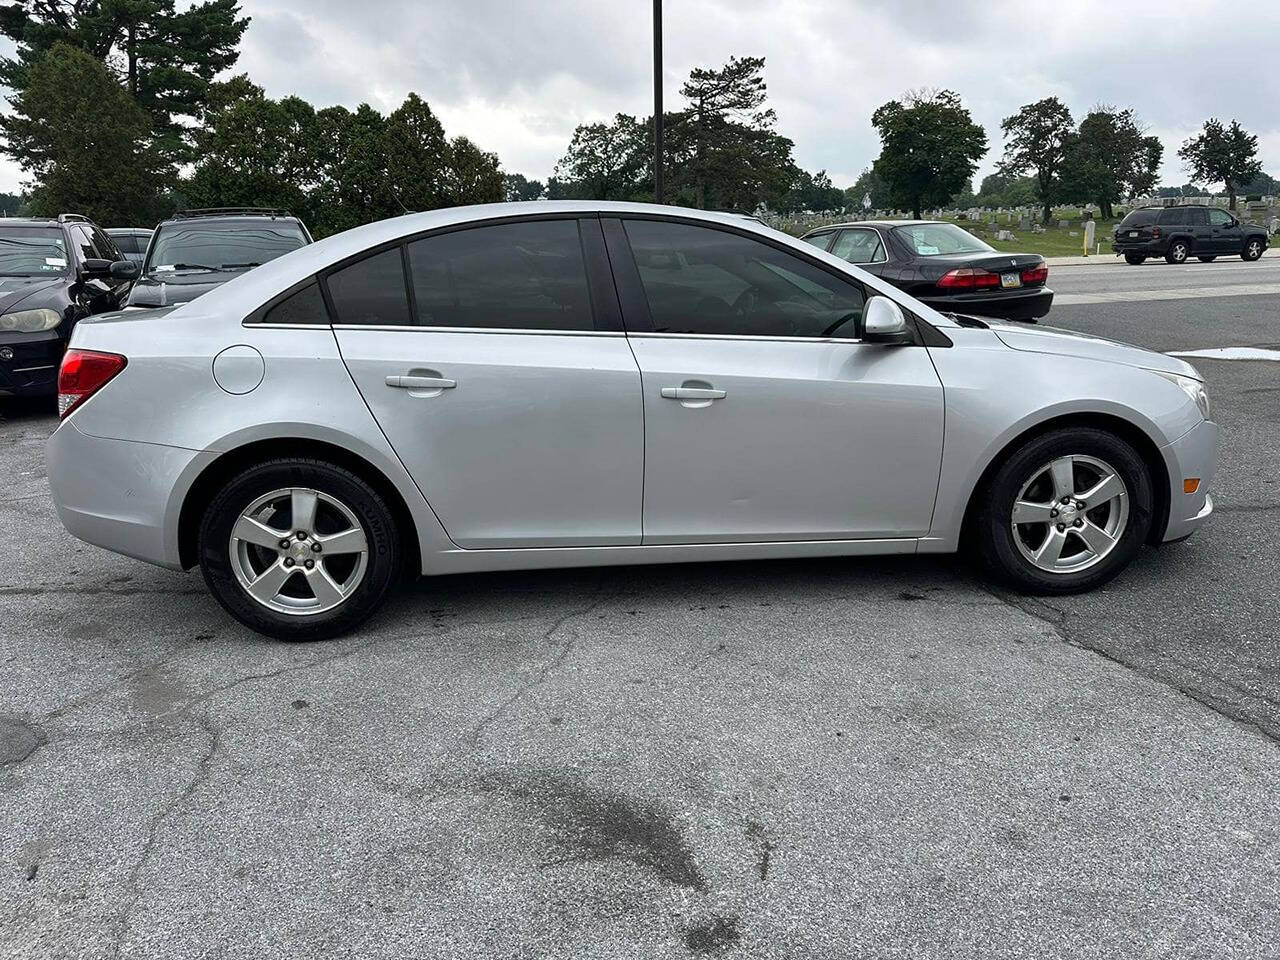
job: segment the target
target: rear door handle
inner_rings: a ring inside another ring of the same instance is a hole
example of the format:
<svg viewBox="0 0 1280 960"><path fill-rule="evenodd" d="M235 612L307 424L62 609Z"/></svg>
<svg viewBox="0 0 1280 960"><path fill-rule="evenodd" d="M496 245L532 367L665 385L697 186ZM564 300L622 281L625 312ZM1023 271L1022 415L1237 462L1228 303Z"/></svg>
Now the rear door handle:
<svg viewBox="0 0 1280 960"><path fill-rule="evenodd" d="M451 389L456 388L457 384L456 380L439 377L396 375L390 375L385 378L385 383L389 387L408 389Z"/></svg>
<svg viewBox="0 0 1280 960"><path fill-rule="evenodd" d="M717 389L684 387L662 387L660 393L663 398L679 400L711 400L722 399L727 396L726 391Z"/></svg>

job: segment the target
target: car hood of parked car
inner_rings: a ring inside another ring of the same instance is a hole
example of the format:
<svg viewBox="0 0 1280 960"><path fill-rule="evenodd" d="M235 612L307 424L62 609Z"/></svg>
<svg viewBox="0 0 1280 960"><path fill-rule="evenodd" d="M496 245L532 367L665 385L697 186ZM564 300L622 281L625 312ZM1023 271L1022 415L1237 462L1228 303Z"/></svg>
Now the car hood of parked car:
<svg viewBox="0 0 1280 960"><path fill-rule="evenodd" d="M162 307L188 302L244 272L243 270L225 271L213 271L170 272L146 274L135 282L127 305L141 307Z"/></svg>
<svg viewBox="0 0 1280 960"><path fill-rule="evenodd" d="M1112 362L1204 380L1192 365L1180 359L1131 345L1058 328L1011 323L982 319L1001 341L1013 349Z"/></svg>
<svg viewBox="0 0 1280 960"><path fill-rule="evenodd" d="M21 304L21 309L36 309L43 305L44 297L37 297L29 303L22 303L34 294L49 290L60 289L66 285L67 281L66 277L40 277L0 277L0 314L12 313Z"/></svg>

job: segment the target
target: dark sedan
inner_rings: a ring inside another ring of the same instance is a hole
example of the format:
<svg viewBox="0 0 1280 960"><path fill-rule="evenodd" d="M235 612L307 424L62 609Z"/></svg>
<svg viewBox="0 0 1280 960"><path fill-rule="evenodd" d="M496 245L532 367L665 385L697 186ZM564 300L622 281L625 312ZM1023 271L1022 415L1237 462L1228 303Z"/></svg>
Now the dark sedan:
<svg viewBox="0 0 1280 960"><path fill-rule="evenodd" d="M1046 287L1048 268L1043 257L1035 254L1003 254L953 223L934 221L869 221L821 227L801 238L880 277L939 311L1032 322L1050 312L1054 293Z"/></svg>

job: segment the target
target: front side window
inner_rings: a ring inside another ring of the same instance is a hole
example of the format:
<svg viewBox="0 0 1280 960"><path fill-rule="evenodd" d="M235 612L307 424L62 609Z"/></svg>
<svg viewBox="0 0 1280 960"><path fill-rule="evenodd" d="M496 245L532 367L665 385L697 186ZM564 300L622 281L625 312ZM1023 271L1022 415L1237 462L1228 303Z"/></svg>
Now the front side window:
<svg viewBox="0 0 1280 960"><path fill-rule="evenodd" d="M195 271L243 271L259 265L305 245L307 241L299 225L289 221L273 221L264 219L263 223L240 221L210 223L197 220L174 222L161 227L156 235L143 272Z"/></svg>
<svg viewBox="0 0 1280 960"><path fill-rule="evenodd" d="M685 224L648 220L627 220L625 226L656 332L718 335L804 337L856 336L860 326L864 297L862 286L834 275L794 255L757 240L721 230Z"/></svg>
<svg viewBox="0 0 1280 960"><path fill-rule="evenodd" d="M1210 225L1217 227L1221 227L1230 226L1233 222L1233 217L1225 211L1217 209L1213 209L1209 211Z"/></svg>
<svg viewBox="0 0 1280 960"><path fill-rule="evenodd" d="M62 230L58 227L7 227L0 224L0 277L58 275L66 273L68 269L68 255Z"/></svg>
<svg viewBox="0 0 1280 960"><path fill-rule="evenodd" d="M335 313L334 322L339 324L404 326L410 323L409 303L403 265L402 249L398 246L372 255L337 270L327 277L326 284Z"/></svg>
<svg viewBox="0 0 1280 960"><path fill-rule="evenodd" d="M896 233L917 256L948 256L962 254L995 252L993 248L973 235L959 227L949 223L931 223L927 224L913 224L895 228Z"/></svg>
<svg viewBox="0 0 1280 960"><path fill-rule="evenodd" d="M867 264L883 261L885 257L879 233L870 229L851 229L842 232L830 252L850 263L859 264Z"/></svg>
<svg viewBox="0 0 1280 960"><path fill-rule="evenodd" d="M585 331L595 327L578 223L574 218L481 226L431 236L409 243L408 254L418 326Z"/></svg>
<svg viewBox="0 0 1280 960"><path fill-rule="evenodd" d="M87 227L81 224L75 224L70 229L73 238L80 250L81 259L108 259L110 254L102 247L92 231Z"/></svg>

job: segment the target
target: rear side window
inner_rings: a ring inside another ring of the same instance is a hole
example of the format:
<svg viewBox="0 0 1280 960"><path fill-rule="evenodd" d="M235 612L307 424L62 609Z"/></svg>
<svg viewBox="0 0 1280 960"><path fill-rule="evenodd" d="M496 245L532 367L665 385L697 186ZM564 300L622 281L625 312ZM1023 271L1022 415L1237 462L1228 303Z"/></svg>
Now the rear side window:
<svg viewBox="0 0 1280 960"><path fill-rule="evenodd" d="M394 247L341 268L327 277L326 284L335 313L334 323L354 325L387 325L402 326L411 323L401 247Z"/></svg>
<svg viewBox="0 0 1280 960"><path fill-rule="evenodd" d="M407 246L418 326L447 327L582 331L595 329L578 221L573 218L492 225L450 232L414 241Z"/></svg>
<svg viewBox="0 0 1280 960"><path fill-rule="evenodd" d="M137 238L131 235L117 235L112 238L117 248L121 253L128 254L135 254L140 252Z"/></svg>
<svg viewBox="0 0 1280 960"><path fill-rule="evenodd" d="M329 317L317 282L313 281L270 308L262 317L261 322L271 324L328 324Z"/></svg>
<svg viewBox="0 0 1280 960"><path fill-rule="evenodd" d="M1186 218L1184 222L1189 225L1196 226L1202 226L1208 224L1208 211L1202 208L1188 208L1186 211Z"/></svg>
<svg viewBox="0 0 1280 960"><path fill-rule="evenodd" d="M1183 225L1188 223L1187 216L1187 211L1182 208L1170 208L1160 212L1157 222L1161 225Z"/></svg>

